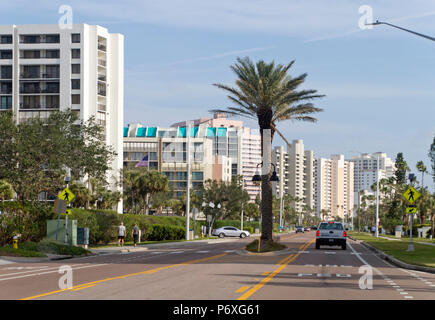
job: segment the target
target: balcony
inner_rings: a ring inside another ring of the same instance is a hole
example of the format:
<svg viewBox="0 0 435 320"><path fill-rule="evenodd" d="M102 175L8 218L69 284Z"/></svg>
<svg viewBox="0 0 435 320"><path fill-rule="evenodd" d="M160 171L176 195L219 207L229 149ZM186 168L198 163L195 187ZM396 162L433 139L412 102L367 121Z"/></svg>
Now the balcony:
<svg viewBox="0 0 435 320"><path fill-rule="evenodd" d="M105 67L106 67L106 61L101 59L98 60L98 65Z"/></svg>
<svg viewBox="0 0 435 320"><path fill-rule="evenodd" d="M99 82L100 81L106 82L106 76L102 75L99 75L98 78Z"/></svg>
<svg viewBox="0 0 435 320"><path fill-rule="evenodd" d="M59 79L60 76L59 73L34 73L36 72L28 73L24 72L20 74L20 78L23 79Z"/></svg>
<svg viewBox="0 0 435 320"><path fill-rule="evenodd" d="M98 50L106 52L107 48L105 45L99 44L98 46Z"/></svg>

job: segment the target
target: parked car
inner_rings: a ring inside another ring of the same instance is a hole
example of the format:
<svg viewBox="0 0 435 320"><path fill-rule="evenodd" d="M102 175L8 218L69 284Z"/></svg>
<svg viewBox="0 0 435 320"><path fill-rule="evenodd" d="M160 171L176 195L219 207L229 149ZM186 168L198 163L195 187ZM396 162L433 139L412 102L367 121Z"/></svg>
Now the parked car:
<svg viewBox="0 0 435 320"><path fill-rule="evenodd" d="M295 229L296 233L300 232L304 233L304 228L301 226L296 226Z"/></svg>
<svg viewBox="0 0 435 320"><path fill-rule="evenodd" d="M330 222L321 222L316 233L316 249L320 249L320 245L337 246L341 246L343 250L346 250L346 238L347 236L346 231L342 223L340 222L328 221Z"/></svg>
<svg viewBox="0 0 435 320"><path fill-rule="evenodd" d="M313 226L315 225L311 226L311 230L317 230L317 226Z"/></svg>
<svg viewBox="0 0 435 320"><path fill-rule="evenodd" d="M220 228L212 230L212 235L217 236L221 238L226 237L238 237L242 238L249 237L250 235L249 231L239 229L231 226L225 226Z"/></svg>
<svg viewBox="0 0 435 320"><path fill-rule="evenodd" d="M304 227L304 231L310 231L310 228L308 227Z"/></svg>

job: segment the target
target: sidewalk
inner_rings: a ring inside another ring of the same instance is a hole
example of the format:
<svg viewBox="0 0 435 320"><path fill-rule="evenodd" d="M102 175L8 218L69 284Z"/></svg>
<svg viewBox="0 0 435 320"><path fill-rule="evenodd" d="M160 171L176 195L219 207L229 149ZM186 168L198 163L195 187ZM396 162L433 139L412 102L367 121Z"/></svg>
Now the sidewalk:
<svg viewBox="0 0 435 320"><path fill-rule="evenodd" d="M227 238L219 239L221 238L213 239L196 240L184 241L178 241L161 243L157 243L138 245L136 247L132 246L117 246L102 248L88 248L92 253L99 254L112 254L121 253L136 252L140 252L155 248L159 248L171 246L175 245L179 245L183 246L183 245L200 243L213 244L229 242L238 241L241 239L236 237L234 238ZM252 234L251 237L258 236L260 234Z"/></svg>

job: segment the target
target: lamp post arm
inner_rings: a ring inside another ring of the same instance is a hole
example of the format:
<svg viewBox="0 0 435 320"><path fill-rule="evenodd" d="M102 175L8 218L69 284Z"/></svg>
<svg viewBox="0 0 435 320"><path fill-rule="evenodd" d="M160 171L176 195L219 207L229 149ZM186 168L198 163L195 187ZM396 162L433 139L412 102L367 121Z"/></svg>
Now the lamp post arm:
<svg viewBox="0 0 435 320"><path fill-rule="evenodd" d="M416 35L430 40L435 41L435 38L430 36L425 35L411 30L394 25L386 22L382 22L376 21L377 22L370 24L366 24L369 25L376 25L383 24L399 29L409 33L415 34Z"/></svg>

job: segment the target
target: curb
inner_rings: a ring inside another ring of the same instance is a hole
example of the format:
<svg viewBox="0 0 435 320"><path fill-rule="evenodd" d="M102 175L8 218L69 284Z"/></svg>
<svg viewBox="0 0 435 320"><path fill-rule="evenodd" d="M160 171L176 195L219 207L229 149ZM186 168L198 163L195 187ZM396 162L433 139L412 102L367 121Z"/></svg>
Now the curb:
<svg viewBox="0 0 435 320"><path fill-rule="evenodd" d="M80 255L76 256L70 255L61 255L47 254L47 257L27 257L5 256L0 256L1 261L2 260L7 261L14 263L20 263L22 262L27 263L25 262L33 263L44 262L53 261L64 260L68 259L85 257L87 255ZM96 255L94 254L88 254L87 256Z"/></svg>
<svg viewBox="0 0 435 320"><path fill-rule="evenodd" d="M251 252L244 249L234 251L234 253L235 253L242 256L275 256L289 254L294 253L294 250L292 249L291 249L288 248L277 251L273 251L260 253Z"/></svg>
<svg viewBox="0 0 435 320"><path fill-rule="evenodd" d="M409 264L399 260L387 254L373 246L367 243L362 240L355 239L349 236L349 238L364 246L368 249L374 252L381 258L389 262L398 267L404 268L405 269L421 271L431 273L435 273L435 268L415 265Z"/></svg>

